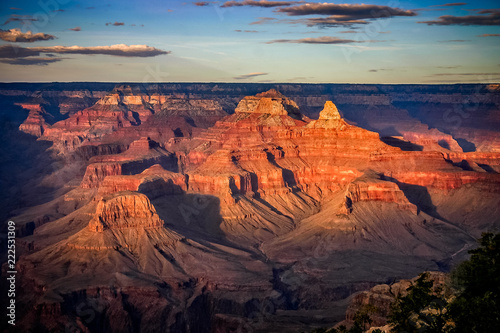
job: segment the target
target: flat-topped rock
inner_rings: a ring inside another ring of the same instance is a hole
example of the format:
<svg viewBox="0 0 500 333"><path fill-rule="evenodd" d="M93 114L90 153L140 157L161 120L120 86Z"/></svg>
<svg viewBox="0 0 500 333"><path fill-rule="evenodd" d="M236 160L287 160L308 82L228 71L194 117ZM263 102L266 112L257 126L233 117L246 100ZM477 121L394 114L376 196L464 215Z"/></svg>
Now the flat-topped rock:
<svg viewBox="0 0 500 333"><path fill-rule="evenodd" d="M242 99L235 110L235 113L255 113L285 116L290 116L297 119L302 118L297 104L292 100L287 98L277 91L273 89L270 90L253 96L248 96Z"/></svg>

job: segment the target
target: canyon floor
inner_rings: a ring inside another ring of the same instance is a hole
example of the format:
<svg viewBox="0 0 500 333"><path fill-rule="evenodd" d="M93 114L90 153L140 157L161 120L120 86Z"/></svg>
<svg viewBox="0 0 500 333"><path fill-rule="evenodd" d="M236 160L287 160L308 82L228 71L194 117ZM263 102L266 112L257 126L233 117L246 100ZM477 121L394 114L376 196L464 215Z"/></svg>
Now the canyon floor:
<svg viewBox="0 0 500 333"><path fill-rule="evenodd" d="M445 272L465 258L482 233L500 228L500 87L496 85L426 85L198 84L138 84L56 83L52 84L0 84L1 147L1 192L2 249L6 248L7 221L14 220L17 230L17 315L15 332L297 332L331 326L343 320L351 298L379 284L411 278L426 270Z"/></svg>

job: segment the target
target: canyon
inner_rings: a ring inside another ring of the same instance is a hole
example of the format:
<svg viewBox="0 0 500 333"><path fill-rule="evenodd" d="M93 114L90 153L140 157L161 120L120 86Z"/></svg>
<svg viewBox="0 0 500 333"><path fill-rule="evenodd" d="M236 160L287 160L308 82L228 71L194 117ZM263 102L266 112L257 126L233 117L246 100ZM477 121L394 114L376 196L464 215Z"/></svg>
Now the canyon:
<svg viewBox="0 0 500 333"><path fill-rule="evenodd" d="M373 297L387 308L387 284L394 280L408 279L426 270L446 272L465 257L482 232L500 227L500 91L496 85L438 85L219 84L213 83L141 84L74 83L28 84L0 84L1 115L4 120L2 138L2 221L16 221L18 250L19 316L17 330L89 332L294 332L332 326L353 314L354 307Z"/></svg>

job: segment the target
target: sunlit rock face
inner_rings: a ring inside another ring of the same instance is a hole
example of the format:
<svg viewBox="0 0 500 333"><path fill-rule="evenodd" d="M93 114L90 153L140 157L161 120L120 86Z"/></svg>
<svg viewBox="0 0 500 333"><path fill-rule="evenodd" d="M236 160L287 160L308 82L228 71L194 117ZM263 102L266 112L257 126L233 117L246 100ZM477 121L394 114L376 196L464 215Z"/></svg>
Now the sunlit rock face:
<svg viewBox="0 0 500 333"><path fill-rule="evenodd" d="M63 331L67 325L86 331L188 331L194 327L221 332L255 329L253 319L265 307L275 309L265 313L258 329L266 332L273 329L306 331L344 319L348 296L394 279L410 278L425 270L445 270L466 255L466 250L483 231L499 227L500 187L500 154L483 138L491 134L488 125L477 126L473 133L477 146L490 151L464 152L456 134L431 127L414 117L424 110L403 110L390 103L403 99L452 103L454 99L434 92L433 96L409 90L406 86L382 89L372 86L283 85L269 91L269 85L247 94L252 85L168 84L149 87L120 86L106 90L51 92L64 106L58 116L45 100L14 105L26 115L18 124L28 145L39 150L17 150L17 156L36 161L13 193L32 193L12 207L9 217L19 228L19 282L25 292L20 300L26 303L19 314L21 330ZM387 287L381 286L352 298L347 321L360 304L371 302L387 308ZM86 322L77 304L99 304L96 321ZM291 323L285 319L302 312L308 323ZM493 111L485 120L494 123L497 116ZM334 313L332 317L316 318L317 313ZM17 142L5 142L16 149Z"/></svg>

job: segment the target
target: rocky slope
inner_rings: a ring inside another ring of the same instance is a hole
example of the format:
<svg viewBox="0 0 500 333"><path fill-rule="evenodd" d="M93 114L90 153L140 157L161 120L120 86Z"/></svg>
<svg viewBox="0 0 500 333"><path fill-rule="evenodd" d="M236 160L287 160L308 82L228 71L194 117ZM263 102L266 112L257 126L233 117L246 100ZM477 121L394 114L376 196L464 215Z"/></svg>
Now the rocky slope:
<svg viewBox="0 0 500 333"><path fill-rule="evenodd" d="M341 88L345 91L333 99L356 105L389 105L405 88L395 91L375 86L308 86L280 85L294 95L312 94L295 100L276 88L234 101L248 87L203 84L150 86L146 87L120 86L109 92L76 95L62 90L43 94L95 100L95 104L78 111L67 107L66 118L57 121L44 114L44 103L32 103L20 129L40 137L34 144L53 143L50 148L37 153L50 159L45 169L33 167L27 187L35 194L51 186L42 199L28 201L9 213L17 223L21 257L18 264L24 293L20 302L31 305L20 312L23 330L42 327L48 330L79 329L83 331L160 331L198 332L238 330L270 331L292 313L300 313L308 320L298 326L283 324L274 331L289 331L333 324L341 318L335 315L318 318L313 315L341 305L350 294L390 279L411 277L424 270L445 270L464 255L462 250L474 242L482 231L500 226L499 154L495 152L464 152L456 137L425 126L408 112L401 120L393 107L355 116L358 127L341 107L323 98ZM413 99L420 100L429 87L414 87ZM301 101L311 117L321 100L318 117L314 121L302 112ZM21 91L3 91L3 95L22 96ZM92 319L81 312L84 307L93 311ZM394 124L401 132L384 132ZM455 99L441 96L448 104ZM235 112L226 113L232 104Z"/></svg>
<svg viewBox="0 0 500 333"><path fill-rule="evenodd" d="M275 88L296 102L305 115L316 118L325 101L331 100L340 107L345 118L365 128L376 131L383 136L403 136L420 140L432 140L433 144L448 149L456 149L458 145L467 151L499 151L497 129L499 125L498 109L500 101L499 92L495 85L480 84L456 85L356 85L334 84L243 84L205 83L195 84L174 83L170 84L145 84L119 88L152 96L156 95L170 96L181 99L170 103L185 104L184 100L199 99L216 101L224 111L231 113L239 101L244 97ZM0 84L0 94L4 100L25 102L27 98L42 97L49 112L58 117L71 115L90 106L114 88L114 84L99 83L47 84L19 84Z"/></svg>

